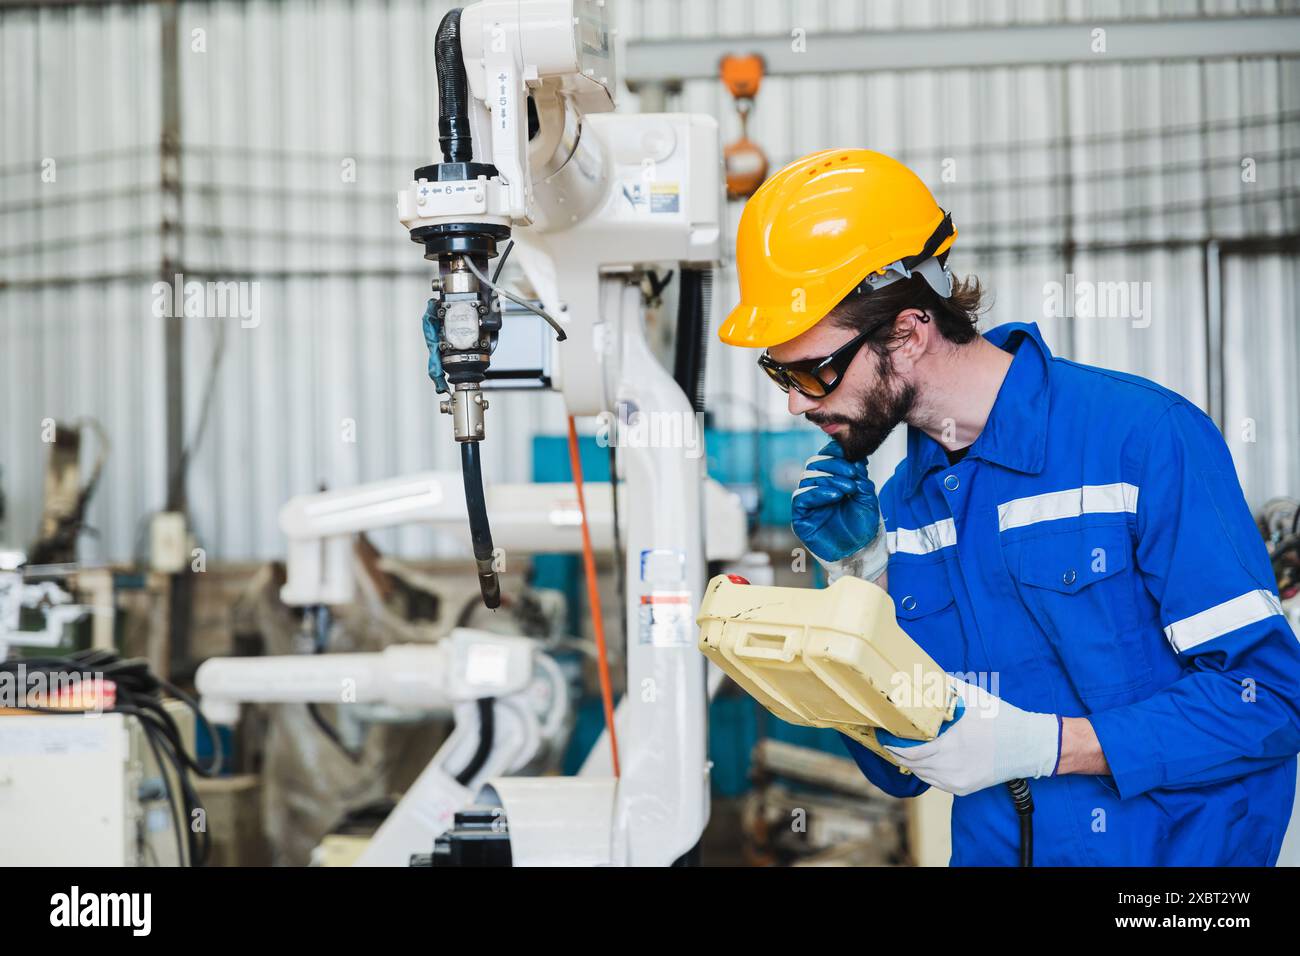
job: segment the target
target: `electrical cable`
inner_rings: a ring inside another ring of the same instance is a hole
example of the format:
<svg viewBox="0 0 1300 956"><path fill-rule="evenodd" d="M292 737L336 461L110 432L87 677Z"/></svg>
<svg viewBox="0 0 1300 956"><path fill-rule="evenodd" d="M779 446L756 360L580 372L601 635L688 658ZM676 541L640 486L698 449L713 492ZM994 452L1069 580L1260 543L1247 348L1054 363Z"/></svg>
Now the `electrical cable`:
<svg viewBox="0 0 1300 956"><path fill-rule="evenodd" d="M498 258L497 263L491 278L492 283L496 283L514 246L514 241L510 240Z"/></svg>
<svg viewBox="0 0 1300 956"><path fill-rule="evenodd" d="M1017 778L1007 783L1019 821L1020 837L1020 867L1033 867L1033 802L1028 780Z"/></svg>
<svg viewBox="0 0 1300 956"><path fill-rule="evenodd" d="M620 776L620 765L615 724L612 687L610 679L607 648L595 566L594 551L591 540L584 492L580 452L574 417L570 415L568 419L568 433L570 461L580 511L584 569L598 655L598 673L605 719L610 741L613 774L616 778Z"/></svg>
<svg viewBox="0 0 1300 956"><path fill-rule="evenodd" d="M170 734L156 715L149 710L128 705L115 707L112 711L137 717L152 744L159 744L162 755L167 759L162 771L166 776L168 763L175 772L180 785L182 798L180 804L187 820L193 820L195 816L206 812L189 782L186 770L186 755L178 740L174 742ZM189 825L187 841L189 865L203 865L207 860L210 850L210 839L205 825L197 830Z"/></svg>
<svg viewBox="0 0 1300 956"><path fill-rule="evenodd" d="M469 117L469 100L467 74L462 55L461 28L462 8L455 8L445 13L435 33L434 47L439 107L439 142L445 163L469 163L473 161L472 129Z"/></svg>
<svg viewBox="0 0 1300 956"><path fill-rule="evenodd" d="M711 287L712 273L704 270L683 269L680 274L673 371L674 380L685 394L695 413L703 413L705 402L704 390L711 307Z"/></svg>
<svg viewBox="0 0 1300 956"><path fill-rule="evenodd" d="M330 740L341 753L353 764L359 764L362 759L362 754L348 748L337 729L326 719L317 702L308 702L306 708L313 722L325 737Z"/></svg>
<svg viewBox="0 0 1300 956"><path fill-rule="evenodd" d="M623 639L623 645L626 654L628 634L627 628L628 612L626 585L626 561L622 544L619 511L617 443L609 442L609 464L612 505L612 522L616 584L620 598L621 622L619 632Z"/></svg>
<svg viewBox="0 0 1300 956"><path fill-rule="evenodd" d="M467 599L459 612L455 620L454 627L468 627L480 600L472 596Z"/></svg>
<svg viewBox="0 0 1300 956"><path fill-rule="evenodd" d="M306 704L307 711L313 722L317 727L351 763L359 764L364 756L361 752L351 750L346 744L337 728L327 720L317 702L311 701ZM317 637L313 651L314 656L322 654L326 651L328 639L327 609L323 606L316 606L317 616ZM312 613L310 607L306 613Z"/></svg>
<svg viewBox="0 0 1300 956"><path fill-rule="evenodd" d="M494 566L495 556L490 526L487 515L478 442L474 441L460 442L463 478L473 551L476 562L481 595L486 606L491 609L499 608L501 601L499 578Z"/></svg>
<svg viewBox="0 0 1300 956"><path fill-rule="evenodd" d="M483 768L487 761L494 743L495 731L494 722L495 714L494 709L495 697L484 697L477 700L477 706L479 725L479 740L475 751L467 765L457 775L455 780L463 786L468 786Z"/></svg>
<svg viewBox="0 0 1300 956"><path fill-rule="evenodd" d="M500 287L482 273L473 262L471 256L465 256L463 260L470 271L481 284L499 296L503 297L536 314L546 321L557 334L557 341L566 341L567 335L560 323L542 308Z"/></svg>
<svg viewBox="0 0 1300 956"><path fill-rule="evenodd" d="M211 841L206 824L197 828L186 823L207 815L190 778L192 773L204 777L215 777L224 759L221 740L192 697L150 672L146 660L121 658L117 653L95 648L63 657L47 656L1 661L0 670L17 678L22 673L29 681L32 674L58 675L59 683L74 675L79 682L111 681L115 690L115 703L102 711L132 717L139 722L162 773L177 832L182 865L204 865L211 851ZM194 713L196 724L203 726L214 754L210 766L204 766L185 748L177 722L163 704L163 691L171 695ZM31 712L62 715L94 712L89 707L51 706L20 704L20 708ZM178 799L168 771L174 771L180 792Z"/></svg>
<svg viewBox="0 0 1300 956"><path fill-rule="evenodd" d="M163 781L165 791L176 840L178 857L178 866L185 866L186 857L185 850L185 839L182 832L180 820L180 812L176 803L173 786L159 747L154 738L151 734L146 734L146 739L151 750L160 775Z"/></svg>

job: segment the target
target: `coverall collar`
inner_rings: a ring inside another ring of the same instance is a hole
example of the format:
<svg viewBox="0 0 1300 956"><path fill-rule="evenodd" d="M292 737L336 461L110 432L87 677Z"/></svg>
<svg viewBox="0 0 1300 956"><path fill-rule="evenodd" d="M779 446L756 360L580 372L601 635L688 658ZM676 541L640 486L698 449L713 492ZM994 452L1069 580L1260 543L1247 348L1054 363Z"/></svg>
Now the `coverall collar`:
<svg viewBox="0 0 1300 956"><path fill-rule="evenodd" d="M1013 359L983 430L971 446L966 458L977 458L1027 474L1039 474L1045 465L1049 402L1048 362L1052 357L1036 323L1007 323L989 330L983 335L987 341L1013 354ZM948 465L947 454L941 445L922 431L909 425L907 444L908 478L906 485L909 495L916 494L922 480L931 470Z"/></svg>

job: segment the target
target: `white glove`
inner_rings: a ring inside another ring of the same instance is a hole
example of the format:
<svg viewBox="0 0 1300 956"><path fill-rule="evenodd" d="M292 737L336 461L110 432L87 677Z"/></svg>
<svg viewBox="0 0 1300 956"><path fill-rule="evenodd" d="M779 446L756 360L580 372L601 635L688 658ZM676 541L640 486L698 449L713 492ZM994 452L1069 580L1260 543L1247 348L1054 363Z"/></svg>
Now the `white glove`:
<svg viewBox="0 0 1300 956"><path fill-rule="evenodd" d="M878 533L869 545L855 553L837 561L829 561L821 559L815 552L810 550L814 558L826 572L828 585L845 576L850 576L873 582L887 569L889 557L886 541L887 537L882 518Z"/></svg>
<svg viewBox="0 0 1300 956"><path fill-rule="evenodd" d="M921 742L907 740L877 729L876 739L918 778L935 787L956 795L965 795L1018 778L1035 778L1054 775L1059 761L1062 723L1058 715L1023 711L978 686L950 677L950 682L961 698L955 718L946 724L934 740Z"/></svg>

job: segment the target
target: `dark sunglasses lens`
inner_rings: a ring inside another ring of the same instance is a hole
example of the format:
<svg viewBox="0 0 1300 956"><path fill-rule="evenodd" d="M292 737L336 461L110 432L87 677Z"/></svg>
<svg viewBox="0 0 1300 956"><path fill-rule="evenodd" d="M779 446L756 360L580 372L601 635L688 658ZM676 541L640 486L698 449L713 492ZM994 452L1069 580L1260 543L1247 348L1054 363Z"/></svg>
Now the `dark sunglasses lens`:
<svg viewBox="0 0 1300 956"><path fill-rule="evenodd" d="M827 384L814 373L801 371L787 370L786 373L795 387L803 394L809 397L818 398L823 397L828 393Z"/></svg>
<svg viewBox="0 0 1300 956"><path fill-rule="evenodd" d="M766 363L760 362L760 367L783 391L788 392L789 388L789 383L783 371Z"/></svg>

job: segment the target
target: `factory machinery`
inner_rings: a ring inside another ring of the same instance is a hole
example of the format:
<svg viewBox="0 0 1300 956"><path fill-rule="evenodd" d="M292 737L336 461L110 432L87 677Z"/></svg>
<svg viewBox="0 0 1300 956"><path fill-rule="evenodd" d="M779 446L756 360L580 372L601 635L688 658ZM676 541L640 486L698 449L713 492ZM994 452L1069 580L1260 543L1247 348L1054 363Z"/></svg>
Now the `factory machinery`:
<svg viewBox="0 0 1300 956"><path fill-rule="evenodd" d="M281 513L289 544L285 602L320 609L352 599L351 534L380 527L423 521L468 534L483 599L489 608L501 602L495 549L556 551L611 548L618 518L625 560L627 693L617 708L613 748L608 727L576 777L530 777L525 774L562 725L567 701L559 669L529 640L460 627L436 646L394 646L381 654L211 660L196 675L205 710L216 720L233 721L242 702L378 703L454 713L456 729L370 842L360 864L667 865L689 859L709 818L708 693L722 678L697 651L695 623L710 561L740 560L746 550L745 517L739 500L705 477L700 420L708 279L719 258L723 176L716 123L711 117L679 114L614 115L614 54L606 0L485 0L445 16L435 37L441 161L419 168L398 200L399 218L437 270L424 319L430 370L461 451L462 473L432 473L295 499ZM571 416L650 417L698 432L694 451L681 442L637 442L618 447L620 513L608 484L587 485L584 522L580 485L484 486L478 444L489 439L488 393L501 385L558 389ZM646 286L670 268L678 275L680 305L676 367L672 373L657 360L646 337ZM500 268L511 253L532 291L526 298L502 287Z"/></svg>

